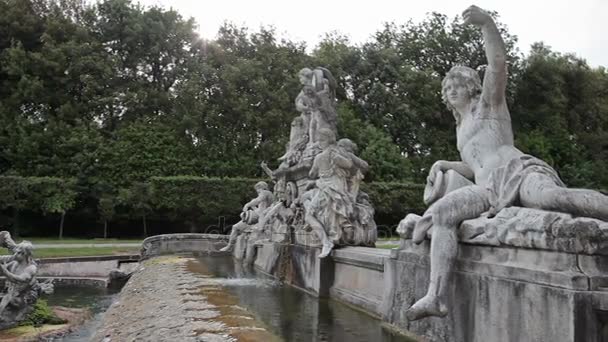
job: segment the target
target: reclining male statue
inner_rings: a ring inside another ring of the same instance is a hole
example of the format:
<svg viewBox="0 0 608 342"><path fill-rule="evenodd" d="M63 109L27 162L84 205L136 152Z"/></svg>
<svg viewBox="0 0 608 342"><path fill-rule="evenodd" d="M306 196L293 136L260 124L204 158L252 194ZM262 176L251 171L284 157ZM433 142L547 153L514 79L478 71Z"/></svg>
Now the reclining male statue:
<svg viewBox="0 0 608 342"><path fill-rule="evenodd" d="M262 180L254 185L257 195L258 196L244 205L241 215L241 221L233 225L228 244L219 250L222 251L232 251L236 243L238 236L249 230L253 230L257 226L258 229L263 229L265 220L264 219L267 212L274 201L274 196L269 190L268 184Z"/></svg>
<svg viewBox="0 0 608 342"><path fill-rule="evenodd" d="M413 305L406 313L409 320L416 320L428 316L443 316L447 315L446 296L458 249L456 230L464 220L476 218L485 213L491 216L506 207L516 205L524 207L569 213L573 215L608 220L608 197L596 191L566 188L552 168L541 160L525 154L514 146L510 116L505 98L507 74L505 45L491 16L479 7L471 6L463 12L465 23L481 27L488 64L482 85L476 70L462 66L453 67L442 81L442 98L455 117L457 133L457 145L462 161L438 161L431 168L426 186L437 186L436 182L449 178L459 180L461 187L446 192L430 206L423 216L416 218L413 239L417 244L424 240L427 230L432 227L430 254L430 282L427 294ZM462 187L462 178L468 179L470 184Z"/></svg>

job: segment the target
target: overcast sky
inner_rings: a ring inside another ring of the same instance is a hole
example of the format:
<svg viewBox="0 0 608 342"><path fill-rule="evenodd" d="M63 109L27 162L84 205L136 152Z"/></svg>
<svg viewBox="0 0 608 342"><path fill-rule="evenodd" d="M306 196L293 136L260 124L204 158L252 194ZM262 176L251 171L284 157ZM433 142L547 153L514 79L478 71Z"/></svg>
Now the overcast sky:
<svg viewBox="0 0 608 342"><path fill-rule="evenodd" d="M336 31L348 35L354 43L364 42L386 22L404 23L410 18L417 22L423 19L428 12L436 11L452 17L460 13L473 2L460 0L380 0L364 1L342 0L215 0L207 1L185 0L138 0L143 5L157 5L178 10L185 18L194 17L198 24L202 38L213 39L222 23L227 20L256 30L262 25L273 25L281 36L297 41L306 41L308 46L314 46L326 32ZM518 36L520 49L527 53L532 42L543 41L555 51L573 53L584 58L593 66L608 66L608 0L554 0L550 1L530 0L479 0L474 3L485 9L497 11L501 21L507 25L510 33Z"/></svg>

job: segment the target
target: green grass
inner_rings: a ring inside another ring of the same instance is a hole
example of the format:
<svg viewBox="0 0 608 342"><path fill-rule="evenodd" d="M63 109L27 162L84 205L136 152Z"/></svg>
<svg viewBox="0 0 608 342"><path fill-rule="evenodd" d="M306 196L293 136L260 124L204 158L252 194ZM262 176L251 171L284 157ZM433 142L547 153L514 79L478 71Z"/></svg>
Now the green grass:
<svg viewBox="0 0 608 342"><path fill-rule="evenodd" d="M107 239L99 238L90 239L78 238L66 238L62 239L45 237L44 238L36 237L19 237L15 240L18 242L22 240L27 240L33 243L34 245L39 244L97 244L120 243L141 243L144 239L119 239L111 238Z"/></svg>
<svg viewBox="0 0 608 342"><path fill-rule="evenodd" d="M34 250L34 258L68 257L93 256L120 255L131 254L139 254L141 248L133 247L86 247L84 248L43 248ZM0 250L0 255L5 255L9 253L6 249Z"/></svg>
<svg viewBox="0 0 608 342"><path fill-rule="evenodd" d="M392 241L399 242L400 238L399 236L394 236L396 237L391 237L389 238L385 237L381 237L376 240L380 241Z"/></svg>
<svg viewBox="0 0 608 342"><path fill-rule="evenodd" d="M376 245L376 248L385 249L392 249L400 246L398 245L400 244L386 244L382 245Z"/></svg>

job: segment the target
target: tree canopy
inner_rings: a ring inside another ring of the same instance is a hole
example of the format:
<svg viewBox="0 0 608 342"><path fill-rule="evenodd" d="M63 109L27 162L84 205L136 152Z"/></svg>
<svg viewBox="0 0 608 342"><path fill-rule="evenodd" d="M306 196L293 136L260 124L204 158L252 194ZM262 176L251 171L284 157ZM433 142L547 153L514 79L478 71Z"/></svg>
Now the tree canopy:
<svg viewBox="0 0 608 342"><path fill-rule="evenodd" d="M293 101L300 88L296 72L304 67L326 66L338 80L339 135L357 142L360 156L370 163L369 181L422 183L431 164L438 159L458 160L453 116L441 102L440 82L452 65L465 64L483 73L486 64L480 31L462 24L462 20L433 12L420 22L389 23L382 27L365 44L353 44L343 35L331 33L310 50L304 43L279 38L273 28L263 27L255 31L226 22L214 39L203 39L196 32L196 23L173 10L156 7L143 7L130 0L104 0L94 3L78 0L0 0L0 174L5 176L62 178L80 195L54 195L40 207L53 214L87 206L107 221L123 206L130 205L133 217L145 217L150 211L147 184L155 177L220 177L253 178L264 176L258 164L264 160L275 166L287 143L291 120L297 115ZM608 189L608 77L604 67L590 67L584 59L571 54L557 52L539 42L526 57L517 49L515 37L499 22L507 47L510 76L507 95L518 147L549 162L569 185ZM0 198L3 209L28 207L16 187Z"/></svg>

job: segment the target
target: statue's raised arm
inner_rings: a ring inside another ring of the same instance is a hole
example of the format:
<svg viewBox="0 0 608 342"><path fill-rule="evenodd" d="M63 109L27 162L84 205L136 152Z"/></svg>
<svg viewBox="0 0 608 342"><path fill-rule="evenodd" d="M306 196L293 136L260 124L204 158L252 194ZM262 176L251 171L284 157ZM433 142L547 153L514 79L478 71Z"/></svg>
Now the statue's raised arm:
<svg viewBox="0 0 608 342"><path fill-rule="evenodd" d="M469 24L481 27L488 64L484 77L481 98L484 104L493 108L506 105L505 97L507 77L506 54L505 44L493 19L487 12L474 5L466 9L463 13L465 24Z"/></svg>

